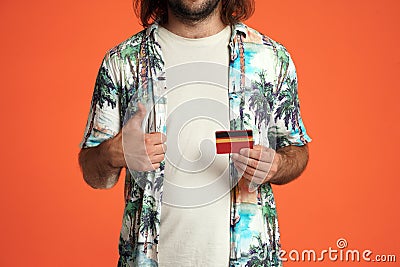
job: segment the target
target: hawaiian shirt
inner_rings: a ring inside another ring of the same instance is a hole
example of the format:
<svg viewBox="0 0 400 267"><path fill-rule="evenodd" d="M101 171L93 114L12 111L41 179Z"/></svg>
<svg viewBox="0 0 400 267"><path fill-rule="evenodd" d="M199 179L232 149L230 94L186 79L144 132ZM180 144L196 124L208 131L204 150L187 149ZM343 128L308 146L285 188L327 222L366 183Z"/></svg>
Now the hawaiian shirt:
<svg viewBox="0 0 400 267"><path fill-rule="evenodd" d="M311 141L307 134L301 118L297 87L297 77L295 67L289 54L283 46L244 24L240 23L231 26L232 32L229 44L230 59L228 91L230 130L252 129L254 143L275 149L290 145L302 146ZM157 40L158 23L154 24L133 36L107 52L100 67L96 81L87 124L80 148L93 147L114 136L121 130L124 124L137 110L137 102L145 103L152 108L145 131L167 133L166 120L166 105L168 97L163 93L166 89L166 73L161 48ZM270 183L261 184L253 194L245 189L230 157L229 159L229 178L232 183L230 211L230 255L230 266L283 266L279 257L280 237L275 201ZM127 169L125 181L125 207L120 235L118 266L158 266L157 246L159 238L161 206L165 160L157 170L142 172Z"/></svg>

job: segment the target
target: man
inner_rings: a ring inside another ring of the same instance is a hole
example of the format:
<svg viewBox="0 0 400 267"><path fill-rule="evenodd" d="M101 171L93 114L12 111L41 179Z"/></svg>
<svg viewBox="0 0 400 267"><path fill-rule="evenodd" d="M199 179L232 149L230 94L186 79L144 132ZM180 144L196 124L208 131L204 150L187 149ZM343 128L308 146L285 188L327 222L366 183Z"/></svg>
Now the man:
<svg viewBox="0 0 400 267"><path fill-rule="evenodd" d="M283 46L240 22L252 14L254 2L250 0L137 0L135 5L145 29L109 51L105 56L96 81L91 108L79 158L85 181L94 188L112 188L117 182L122 168L128 168L125 181L125 209L119 245L119 266L282 266L278 253L280 247L275 202L270 184L285 184L299 176L306 166L308 159L307 143L311 141L306 132L300 115L295 68L290 56ZM216 130L232 130L252 130L255 146L243 148L237 153L216 155L209 142Z"/></svg>

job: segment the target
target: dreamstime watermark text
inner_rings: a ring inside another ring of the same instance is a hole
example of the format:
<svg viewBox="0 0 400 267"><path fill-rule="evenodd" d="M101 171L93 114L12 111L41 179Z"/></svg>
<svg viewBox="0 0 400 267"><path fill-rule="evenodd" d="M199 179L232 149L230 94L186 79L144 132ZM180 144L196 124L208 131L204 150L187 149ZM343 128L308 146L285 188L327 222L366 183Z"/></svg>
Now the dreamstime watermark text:
<svg viewBox="0 0 400 267"><path fill-rule="evenodd" d="M294 249L289 251L284 250L280 250L279 256L283 262L322 262L326 261L337 262L374 262L385 263L396 262L396 255L392 254L376 254L371 250L368 249L364 250L352 249L348 249L348 244L347 240L343 238L339 238L336 243L336 247L328 247L328 249L317 251L313 249L297 250Z"/></svg>

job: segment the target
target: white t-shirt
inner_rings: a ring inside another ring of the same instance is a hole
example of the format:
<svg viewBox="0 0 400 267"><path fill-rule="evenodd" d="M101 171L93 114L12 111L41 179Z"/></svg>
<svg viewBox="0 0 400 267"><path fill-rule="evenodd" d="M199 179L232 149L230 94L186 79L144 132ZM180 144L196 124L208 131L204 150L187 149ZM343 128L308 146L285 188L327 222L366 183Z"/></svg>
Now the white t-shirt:
<svg viewBox="0 0 400 267"><path fill-rule="evenodd" d="M198 266L227 267L229 263L229 251L230 239L229 235L230 205L229 182L229 159L227 154L219 155L215 154L215 131L229 129L228 76L230 26L216 34L205 38L189 39L174 34L160 26L158 30L158 40L161 46L166 68L167 86L167 148L158 251L159 267Z"/></svg>

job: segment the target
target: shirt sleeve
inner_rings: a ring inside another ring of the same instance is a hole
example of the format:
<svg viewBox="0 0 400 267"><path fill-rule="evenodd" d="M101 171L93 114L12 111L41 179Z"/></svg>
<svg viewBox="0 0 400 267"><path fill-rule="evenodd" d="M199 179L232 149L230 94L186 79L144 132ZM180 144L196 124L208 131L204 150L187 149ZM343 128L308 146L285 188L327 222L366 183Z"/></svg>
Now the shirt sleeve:
<svg viewBox="0 0 400 267"><path fill-rule="evenodd" d="M108 52L103 60L97 75L87 123L85 129L83 138L80 144L80 148L95 147L104 141L113 137L120 131L120 105L117 81L116 69L110 58L110 54Z"/></svg>
<svg viewBox="0 0 400 267"><path fill-rule="evenodd" d="M282 80L278 86L275 102L272 115L273 120L269 128L269 139L275 144L276 148L279 148L291 145L301 146L311 142L311 138L308 135L301 116L300 109L300 102L298 96L298 86L296 69L292 59L289 54L285 51L288 62L286 71L284 73Z"/></svg>

